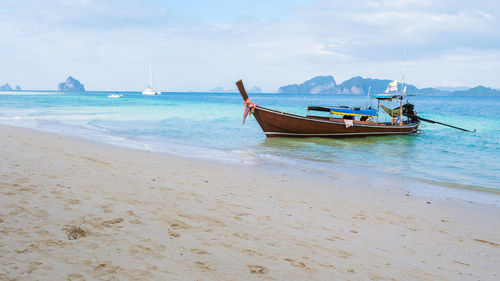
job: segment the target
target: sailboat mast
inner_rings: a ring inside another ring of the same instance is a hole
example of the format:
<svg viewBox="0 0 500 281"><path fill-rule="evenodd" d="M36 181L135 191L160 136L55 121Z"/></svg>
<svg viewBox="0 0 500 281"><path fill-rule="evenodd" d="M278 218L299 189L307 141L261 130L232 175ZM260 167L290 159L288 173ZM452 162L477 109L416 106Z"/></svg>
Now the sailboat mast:
<svg viewBox="0 0 500 281"><path fill-rule="evenodd" d="M401 95L406 94L405 76L406 56L406 45L407 41L406 36L404 40L403 57L403 61L402 80L402 84ZM402 104L403 96L401 96L400 99L400 124L398 125L403 126L403 109Z"/></svg>
<svg viewBox="0 0 500 281"><path fill-rule="evenodd" d="M150 78L149 76L150 80L149 82L150 88L153 88L152 75L152 70L151 61L149 61L149 70Z"/></svg>
<svg viewBox="0 0 500 281"><path fill-rule="evenodd" d="M403 56L402 60L403 59L402 76L402 80L403 88L401 89L404 89L405 83L405 79L406 57L406 50L407 40L405 37L404 41Z"/></svg>
<svg viewBox="0 0 500 281"><path fill-rule="evenodd" d="M367 109L369 107L370 97L371 86L370 85L368 91L367 96L367 100L366 105ZM371 108L371 105L370 106Z"/></svg>

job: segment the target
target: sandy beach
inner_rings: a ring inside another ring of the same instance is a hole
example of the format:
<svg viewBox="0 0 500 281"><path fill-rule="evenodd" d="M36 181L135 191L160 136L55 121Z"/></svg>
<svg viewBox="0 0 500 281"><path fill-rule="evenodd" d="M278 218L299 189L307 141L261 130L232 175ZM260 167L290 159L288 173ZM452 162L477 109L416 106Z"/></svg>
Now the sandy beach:
<svg viewBox="0 0 500 281"><path fill-rule="evenodd" d="M0 150L2 157L0 168L0 280L500 280L500 212L499 207L457 200L434 200L404 192L404 188L396 190L368 184L368 179L350 177L335 173L328 177L315 177L304 171L272 171L249 165L231 165L132 150L16 128L1 126Z"/></svg>

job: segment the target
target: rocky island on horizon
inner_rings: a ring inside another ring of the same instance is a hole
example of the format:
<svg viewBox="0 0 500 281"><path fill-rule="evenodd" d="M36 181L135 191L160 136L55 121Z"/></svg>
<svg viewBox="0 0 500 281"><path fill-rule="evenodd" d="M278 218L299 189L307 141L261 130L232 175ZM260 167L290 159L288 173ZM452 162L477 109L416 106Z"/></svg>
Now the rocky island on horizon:
<svg viewBox="0 0 500 281"><path fill-rule="evenodd" d="M67 92L85 92L85 89L83 84L82 84L76 79L71 76L69 76L66 80L65 82L62 82L58 84L58 91Z"/></svg>
<svg viewBox="0 0 500 281"><path fill-rule="evenodd" d="M5 85L0 85L0 91L21 91L21 87L18 85L15 86L15 88L13 88L7 83L3 84Z"/></svg>

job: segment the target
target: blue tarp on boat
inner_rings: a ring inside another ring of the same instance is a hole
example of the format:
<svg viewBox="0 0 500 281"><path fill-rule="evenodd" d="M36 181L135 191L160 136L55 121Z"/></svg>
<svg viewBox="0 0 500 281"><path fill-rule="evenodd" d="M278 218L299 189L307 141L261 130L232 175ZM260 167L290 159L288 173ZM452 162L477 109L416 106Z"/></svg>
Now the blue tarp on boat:
<svg viewBox="0 0 500 281"><path fill-rule="evenodd" d="M341 115L358 116L363 116L374 117L378 116L377 111L374 109L356 109L350 108L332 107L334 108L330 108L330 113L335 114Z"/></svg>

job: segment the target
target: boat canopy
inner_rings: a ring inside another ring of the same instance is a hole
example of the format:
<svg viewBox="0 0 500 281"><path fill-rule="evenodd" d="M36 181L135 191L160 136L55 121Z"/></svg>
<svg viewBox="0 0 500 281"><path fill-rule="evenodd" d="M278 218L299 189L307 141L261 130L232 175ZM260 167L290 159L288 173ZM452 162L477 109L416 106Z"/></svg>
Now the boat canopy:
<svg viewBox="0 0 500 281"><path fill-rule="evenodd" d="M377 94L379 95L375 95L371 97L374 98L378 100L391 101L393 99L403 99L404 95L396 94Z"/></svg>
<svg viewBox="0 0 500 281"><path fill-rule="evenodd" d="M374 109L363 109L352 107L341 106L337 107L312 106L308 106L308 110L318 111L322 111L340 115L359 116L375 117L378 116L377 111Z"/></svg>

